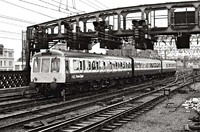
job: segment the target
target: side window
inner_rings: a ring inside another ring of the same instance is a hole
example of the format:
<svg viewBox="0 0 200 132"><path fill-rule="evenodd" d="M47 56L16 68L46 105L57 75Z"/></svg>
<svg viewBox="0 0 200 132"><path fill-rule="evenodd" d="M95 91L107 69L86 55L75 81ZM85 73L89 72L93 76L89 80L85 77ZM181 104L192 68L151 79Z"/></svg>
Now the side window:
<svg viewBox="0 0 200 132"><path fill-rule="evenodd" d="M51 67L51 72L59 72L60 70L60 58L52 58Z"/></svg>
<svg viewBox="0 0 200 132"><path fill-rule="evenodd" d="M96 68L98 71L99 67L99 63L100 62L96 61Z"/></svg>
<svg viewBox="0 0 200 132"><path fill-rule="evenodd" d="M109 62L109 69L112 69L112 62Z"/></svg>
<svg viewBox="0 0 200 132"><path fill-rule="evenodd" d="M92 62L88 61L88 70L91 70L91 63Z"/></svg>
<svg viewBox="0 0 200 132"><path fill-rule="evenodd" d="M103 69L106 69L106 64L103 60Z"/></svg>
<svg viewBox="0 0 200 132"><path fill-rule="evenodd" d="M131 68L131 63L129 61L129 68Z"/></svg>
<svg viewBox="0 0 200 132"><path fill-rule="evenodd" d="M85 60L83 60L83 70L85 70L86 69Z"/></svg>
<svg viewBox="0 0 200 132"><path fill-rule="evenodd" d="M75 71L79 70L79 61L77 60L73 60L73 64L74 70Z"/></svg>
<svg viewBox="0 0 200 132"><path fill-rule="evenodd" d="M123 66L123 63L121 61L120 63L120 67L122 70Z"/></svg>
<svg viewBox="0 0 200 132"><path fill-rule="evenodd" d="M35 58L33 62L33 72L39 72L40 71L40 59L37 58ZM1 61L2 62L2 61ZM2 63L1 63L2 64Z"/></svg>
<svg viewBox="0 0 200 132"><path fill-rule="evenodd" d="M92 70L96 70L96 68L95 61L92 61Z"/></svg>
<svg viewBox="0 0 200 132"><path fill-rule="evenodd" d="M80 70L83 70L82 63L82 61L79 61L79 66Z"/></svg>
<svg viewBox="0 0 200 132"><path fill-rule="evenodd" d="M125 62L123 62L123 69L125 69Z"/></svg>
<svg viewBox="0 0 200 132"><path fill-rule="evenodd" d="M99 69L102 70L103 68L103 62L101 61L99 61Z"/></svg>
<svg viewBox="0 0 200 132"><path fill-rule="evenodd" d="M69 61L67 59L65 62L65 70L68 71L69 71Z"/></svg>
<svg viewBox="0 0 200 132"><path fill-rule="evenodd" d="M112 69L115 69L115 64L116 63L112 62Z"/></svg>

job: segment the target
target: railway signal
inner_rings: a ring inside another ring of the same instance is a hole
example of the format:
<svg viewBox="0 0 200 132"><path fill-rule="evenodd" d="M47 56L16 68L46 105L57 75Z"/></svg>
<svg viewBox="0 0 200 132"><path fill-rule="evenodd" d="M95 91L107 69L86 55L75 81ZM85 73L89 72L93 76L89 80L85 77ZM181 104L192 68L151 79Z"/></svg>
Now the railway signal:
<svg viewBox="0 0 200 132"><path fill-rule="evenodd" d="M133 37L135 41L135 48L138 49L143 49L143 50L147 49L147 46L145 40L146 42L145 37L147 28L145 20L132 20L133 28L133 33L134 31Z"/></svg>

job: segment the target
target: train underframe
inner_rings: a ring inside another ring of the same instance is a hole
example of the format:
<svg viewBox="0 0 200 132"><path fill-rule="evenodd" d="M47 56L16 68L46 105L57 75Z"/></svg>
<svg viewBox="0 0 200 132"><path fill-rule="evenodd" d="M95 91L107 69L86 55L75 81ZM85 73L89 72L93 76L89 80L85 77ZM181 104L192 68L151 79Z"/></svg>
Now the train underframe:
<svg viewBox="0 0 200 132"><path fill-rule="evenodd" d="M48 83L37 83L30 84L29 88L35 90L37 94L40 94L46 96L46 97L51 96L59 96L59 97L63 95L63 89L66 95L67 94L74 94L91 91L99 90L105 88L109 88L114 87L119 89L123 88L128 84L134 84L153 79L158 78L165 78L163 77L174 75L174 72L169 72L171 73L162 74L146 75L142 75L131 77L117 78L107 79L103 79L87 81L78 82L66 83L54 83L56 82Z"/></svg>

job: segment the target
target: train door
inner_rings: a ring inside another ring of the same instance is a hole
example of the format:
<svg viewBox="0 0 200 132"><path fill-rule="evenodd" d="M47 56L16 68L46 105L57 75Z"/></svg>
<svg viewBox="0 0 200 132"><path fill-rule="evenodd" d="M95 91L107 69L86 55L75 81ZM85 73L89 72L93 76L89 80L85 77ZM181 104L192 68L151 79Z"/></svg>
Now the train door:
<svg viewBox="0 0 200 132"><path fill-rule="evenodd" d="M99 63L99 71L101 78L104 78L105 70L105 64L103 63L106 63L102 60L100 60Z"/></svg>
<svg viewBox="0 0 200 132"><path fill-rule="evenodd" d="M65 60L65 69L66 81L70 80L69 79L70 73L70 67L69 69L70 65L70 60Z"/></svg>

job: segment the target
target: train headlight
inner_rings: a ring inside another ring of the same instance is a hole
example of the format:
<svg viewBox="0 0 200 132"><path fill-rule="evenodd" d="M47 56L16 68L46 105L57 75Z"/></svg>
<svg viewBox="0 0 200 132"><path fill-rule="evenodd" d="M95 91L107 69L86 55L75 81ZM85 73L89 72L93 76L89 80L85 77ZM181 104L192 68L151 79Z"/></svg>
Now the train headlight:
<svg viewBox="0 0 200 132"><path fill-rule="evenodd" d="M57 84L55 82L51 82L50 85L51 90L52 89L56 89L57 88Z"/></svg>

